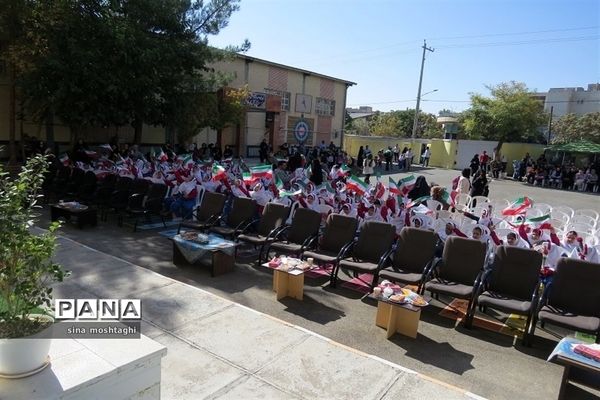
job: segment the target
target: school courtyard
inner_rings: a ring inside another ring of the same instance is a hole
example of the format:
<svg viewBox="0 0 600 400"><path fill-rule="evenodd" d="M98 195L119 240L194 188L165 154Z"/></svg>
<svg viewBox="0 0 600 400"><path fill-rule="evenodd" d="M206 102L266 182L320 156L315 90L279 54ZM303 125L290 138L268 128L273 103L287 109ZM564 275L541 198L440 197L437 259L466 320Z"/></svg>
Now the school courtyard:
<svg viewBox="0 0 600 400"><path fill-rule="evenodd" d="M375 325L376 303L368 299L350 282L330 289L327 277L306 278L303 301L287 298L277 301L272 290L272 272L255 264L256 258L249 247L241 250L233 273L212 277L206 268L175 266L172 261L172 243L168 236L176 226L141 229L134 233L131 226L119 227L114 215L96 227L81 229L69 224L62 228L57 260L75 274L56 288L61 296L127 297L142 298L145 321L142 332L169 348L162 366L162 398L202 398L429 398L551 399L557 397L564 368L545 360L565 332L555 327L537 328L533 347L524 347L515 335L519 321L488 320L466 330L446 302L435 300L423 309L417 339L396 334L388 340L383 330ZM537 202L600 210L600 195L534 187L510 180L495 180L490 183L490 197L512 200L525 195ZM459 171L428 168L411 171L416 175L424 175L428 182L448 186ZM600 399L600 391L570 384L565 399ZM314 372L307 375L295 375L294 367ZM40 226L45 227L49 219L45 210ZM406 173L392 173L393 178L405 177ZM302 384L307 381L314 382L308 389ZM306 367L306 359L316 363ZM387 183L388 174L380 178Z"/></svg>

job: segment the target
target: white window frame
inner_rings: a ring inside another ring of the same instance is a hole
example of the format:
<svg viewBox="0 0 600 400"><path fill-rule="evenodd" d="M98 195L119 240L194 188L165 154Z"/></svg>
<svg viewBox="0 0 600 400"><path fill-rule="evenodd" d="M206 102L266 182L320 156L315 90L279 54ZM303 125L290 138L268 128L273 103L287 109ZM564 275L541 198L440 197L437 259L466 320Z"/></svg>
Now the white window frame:
<svg viewBox="0 0 600 400"><path fill-rule="evenodd" d="M265 87L265 92L269 94L281 96L281 111L290 111L290 105L291 93L289 92L274 89L266 88Z"/></svg>
<svg viewBox="0 0 600 400"><path fill-rule="evenodd" d="M317 96L316 101L315 111L317 115L326 116L335 116L335 100L318 97Z"/></svg>

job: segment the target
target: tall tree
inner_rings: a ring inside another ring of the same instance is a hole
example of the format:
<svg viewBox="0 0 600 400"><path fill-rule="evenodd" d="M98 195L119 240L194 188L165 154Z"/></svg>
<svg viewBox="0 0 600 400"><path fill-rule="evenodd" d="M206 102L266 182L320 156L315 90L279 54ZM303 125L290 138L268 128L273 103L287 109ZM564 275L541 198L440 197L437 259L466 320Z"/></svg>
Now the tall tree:
<svg viewBox="0 0 600 400"><path fill-rule="evenodd" d="M222 81L212 77L213 73L206 64L227 56L227 52L212 48L208 44L207 37L218 33L226 25L231 14L238 9L239 0L213 0L209 2L181 0L132 0L110 1L82 0L56 0L51 2L34 0L32 16L27 21L26 40L21 41L14 57L21 62L21 81L28 100L29 109L43 116L49 108L65 123L71 127L76 136L80 128L95 125L134 126L136 144L141 141L143 123L167 126L181 120L176 116L181 99L195 96L194 100L206 93L215 92ZM193 101L199 107L189 112L202 113L203 102ZM246 42L237 50L244 50L250 45Z"/></svg>
<svg viewBox="0 0 600 400"><path fill-rule="evenodd" d="M600 112L595 112L581 115L571 114L566 114L553 124L552 133L553 131L552 143L565 143L584 140L599 144L600 144Z"/></svg>
<svg viewBox="0 0 600 400"><path fill-rule="evenodd" d="M479 94L471 94L471 107L461 114L461 120L465 134L470 139L494 140L499 142L498 151L504 142L539 142L544 140L540 130L546 120L542 103L534 99L524 83L511 81L507 83L502 83L495 86L486 86L492 97L486 97Z"/></svg>
<svg viewBox="0 0 600 400"><path fill-rule="evenodd" d="M376 114L370 124L371 132L373 135L382 136L405 137L411 137L415 111L414 109L406 109L408 110L393 111ZM417 133L417 137L422 137L433 138L442 137L442 132L437 125L435 116L431 114L420 112L419 117Z"/></svg>

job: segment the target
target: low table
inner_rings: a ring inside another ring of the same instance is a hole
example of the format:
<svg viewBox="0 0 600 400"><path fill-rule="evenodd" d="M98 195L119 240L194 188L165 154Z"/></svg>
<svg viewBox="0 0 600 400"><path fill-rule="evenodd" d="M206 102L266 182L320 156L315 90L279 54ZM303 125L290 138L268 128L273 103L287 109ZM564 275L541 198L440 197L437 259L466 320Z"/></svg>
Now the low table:
<svg viewBox="0 0 600 400"><path fill-rule="evenodd" d="M376 325L387 330L387 338L392 337L395 333L399 333L409 337L416 338L421 314L421 307L415 306L409 303L399 303L391 301L382 296L376 296L372 294L368 297L378 301L376 320Z"/></svg>
<svg viewBox="0 0 600 400"><path fill-rule="evenodd" d="M74 217L77 221L77 225L80 230L85 225L97 226L97 216L96 209L84 205L82 208L71 207L59 203L50 205L51 217L51 221L56 221L60 218L63 217L68 220Z"/></svg>
<svg viewBox="0 0 600 400"><path fill-rule="evenodd" d="M266 263L261 265L272 270L273 270L273 291L275 291L277 295L277 300L287 297L294 298L298 300L303 300L304 278L304 270L298 269L283 270L276 268L270 267L268 263Z"/></svg>
<svg viewBox="0 0 600 400"><path fill-rule="evenodd" d="M235 249L237 243L226 240L219 236L214 234L208 234L209 242L206 244L196 243L198 242L183 239L180 235L173 236L173 263L178 264L189 263L187 264L197 265L210 254L211 258L211 276L213 277L233 271L235 260Z"/></svg>
<svg viewBox="0 0 600 400"><path fill-rule="evenodd" d="M558 399L565 399L565 390L569 381L575 381L584 385L594 387L596 390L600 381L600 362L594 360L574 352L573 347L578 344L585 344L583 341L572 338L563 338L555 348L547 360L564 366L564 369Z"/></svg>

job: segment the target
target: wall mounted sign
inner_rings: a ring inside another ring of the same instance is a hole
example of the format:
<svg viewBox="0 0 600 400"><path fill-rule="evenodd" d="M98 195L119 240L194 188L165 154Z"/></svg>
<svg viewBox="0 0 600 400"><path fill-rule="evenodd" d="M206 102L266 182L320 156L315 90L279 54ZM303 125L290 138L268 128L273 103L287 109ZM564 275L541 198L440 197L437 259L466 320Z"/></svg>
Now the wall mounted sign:
<svg viewBox="0 0 600 400"><path fill-rule="evenodd" d="M307 140L309 136L310 131L310 127L307 122L301 119L299 120L298 120L294 126L293 131L294 136L299 143L305 143Z"/></svg>
<svg viewBox="0 0 600 400"><path fill-rule="evenodd" d="M253 108L260 109L264 109L266 108L266 104L267 96L265 93L257 92L251 92L246 99L246 105L247 105Z"/></svg>

